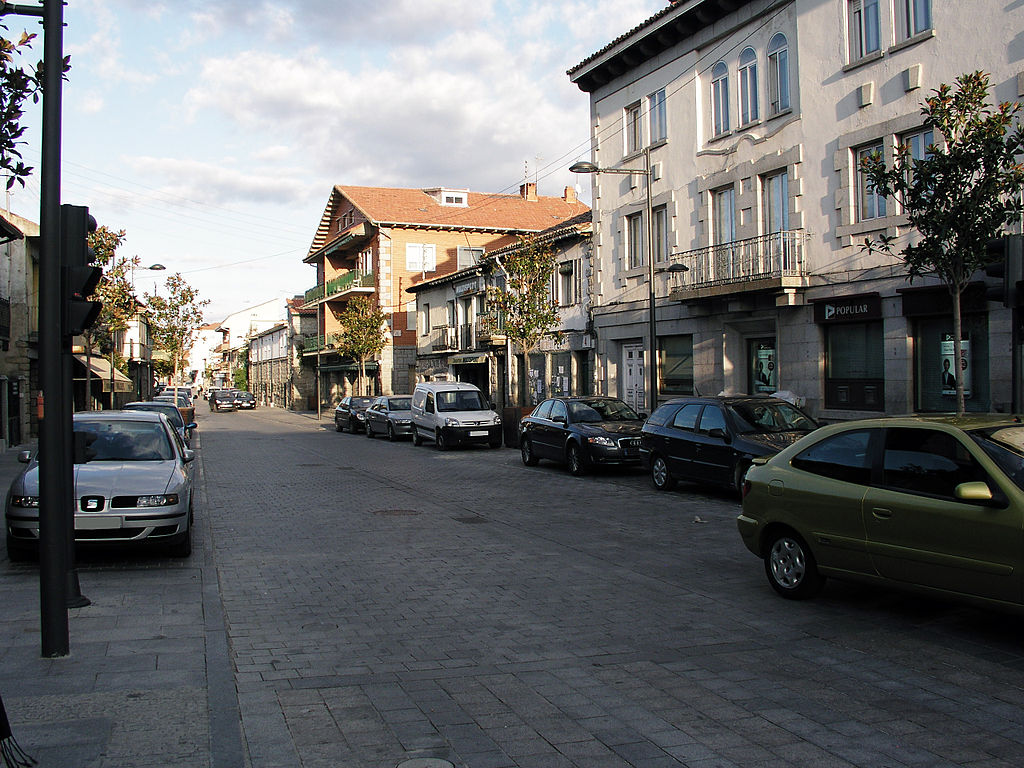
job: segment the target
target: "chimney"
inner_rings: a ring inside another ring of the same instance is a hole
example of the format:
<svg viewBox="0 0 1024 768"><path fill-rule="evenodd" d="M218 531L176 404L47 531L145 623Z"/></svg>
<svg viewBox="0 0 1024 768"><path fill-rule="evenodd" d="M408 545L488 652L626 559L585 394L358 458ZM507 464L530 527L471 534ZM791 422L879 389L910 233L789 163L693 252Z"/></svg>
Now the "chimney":
<svg viewBox="0 0 1024 768"><path fill-rule="evenodd" d="M564 199L566 203L572 204L577 203L578 199L576 194L575 187L571 186L566 186L564 193Z"/></svg>
<svg viewBox="0 0 1024 768"><path fill-rule="evenodd" d="M538 200L537 191L537 183L525 183L520 186L520 193L523 198L528 201L535 202Z"/></svg>

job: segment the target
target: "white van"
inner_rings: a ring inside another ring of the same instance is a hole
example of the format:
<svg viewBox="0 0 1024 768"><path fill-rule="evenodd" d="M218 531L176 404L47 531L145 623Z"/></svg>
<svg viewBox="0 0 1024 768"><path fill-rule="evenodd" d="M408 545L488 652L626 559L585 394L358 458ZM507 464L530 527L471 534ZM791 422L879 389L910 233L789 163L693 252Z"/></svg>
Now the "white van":
<svg viewBox="0 0 1024 768"><path fill-rule="evenodd" d="M418 446L425 440L433 440L439 450L444 450L462 443L486 443L493 448L500 447L502 442L501 418L486 402L481 391L475 385L459 382L424 382L416 385L412 398L413 443Z"/></svg>

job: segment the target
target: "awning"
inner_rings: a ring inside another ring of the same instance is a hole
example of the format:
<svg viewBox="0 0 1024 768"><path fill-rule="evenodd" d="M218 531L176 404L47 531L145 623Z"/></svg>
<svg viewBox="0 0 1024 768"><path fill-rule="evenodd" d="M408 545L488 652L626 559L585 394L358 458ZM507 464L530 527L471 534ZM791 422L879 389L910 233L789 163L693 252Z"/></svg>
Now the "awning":
<svg viewBox="0 0 1024 768"><path fill-rule="evenodd" d="M117 369L113 369L113 381L111 381L111 367L108 359L91 355L88 359L88 367L94 380L99 380L102 384L102 391L110 392L112 383L114 392L132 392L134 388L134 382ZM85 370L87 363L86 355L75 354L74 358ZM74 381L80 381L85 382L87 377L83 369L80 375L74 376Z"/></svg>
<svg viewBox="0 0 1024 768"><path fill-rule="evenodd" d="M449 364L455 365L466 364L473 364L486 363L488 355L481 353L476 353L474 354L462 354L454 355L449 358Z"/></svg>

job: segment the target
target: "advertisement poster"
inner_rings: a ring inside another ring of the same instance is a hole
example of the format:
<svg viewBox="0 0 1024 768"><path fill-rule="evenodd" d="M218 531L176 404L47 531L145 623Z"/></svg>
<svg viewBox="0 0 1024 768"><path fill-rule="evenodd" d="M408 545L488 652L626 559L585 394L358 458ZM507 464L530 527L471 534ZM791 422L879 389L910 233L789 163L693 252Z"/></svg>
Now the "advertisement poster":
<svg viewBox="0 0 1024 768"><path fill-rule="evenodd" d="M771 393L777 390L776 379L777 373L776 369L774 344L758 343L756 346L753 364L754 364L754 392L759 393Z"/></svg>
<svg viewBox="0 0 1024 768"><path fill-rule="evenodd" d="M956 395L957 376L962 379L965 398L971 395L970 354L970 344L969 339L963 339L961 343L962 356L958 365L955 360L953 334L944 334L940 350L941 378L942 395Z"/></svg>

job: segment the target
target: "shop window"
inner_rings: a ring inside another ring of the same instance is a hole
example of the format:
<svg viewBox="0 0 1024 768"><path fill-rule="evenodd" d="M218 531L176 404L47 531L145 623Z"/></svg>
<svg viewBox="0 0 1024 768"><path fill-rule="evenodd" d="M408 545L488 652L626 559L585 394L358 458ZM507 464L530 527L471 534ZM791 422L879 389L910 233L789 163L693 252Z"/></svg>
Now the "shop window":
<svg viewBox="0 0 1024 768"><path fill-rule="evenodd" d="M961 377L965 393L965 409L970 412L988 412L992 406L989 396L990 382L989 378L988 329L987 316L983 313L965 313L962 322L962 359L957 363L953 354L952 321L947 316L918 319L915 324L914 348L915 382L915 409L921 412L949 412L955 410L955 377Z"/></svg>
<svg viewBox="0 0 1024 768"><path fill-rule="evenodd" d="M659 393L672 396L681 395L692 395L694 391L693 364L693 344L691 335L659 337L658 367L659 377Z"/></svg>
<svg viewBox="0 0 1024 768"><path fill-rule="evenodd" d="M825 405L828 408L866 410L884 410L884 372L883 325L881 320L862 323L843 323L825 326L826 344Z"/></svg>
<svg viewBox="0 0 1024 768"><path fill-rule="evenodd" d="M568 351L563 353L552 353L550 360L551 364L550 385L550 396L555 397L564 397L573 394L571 390L571 355Z"/></svg>

